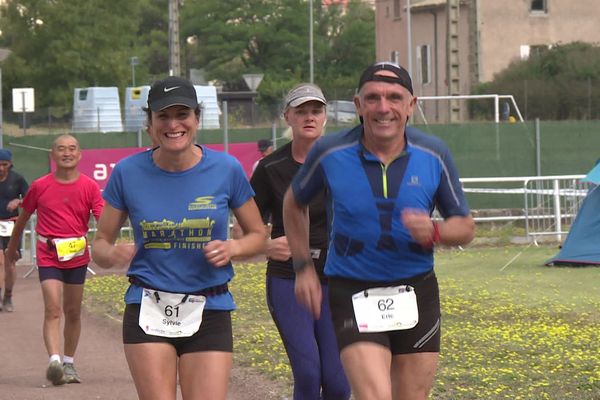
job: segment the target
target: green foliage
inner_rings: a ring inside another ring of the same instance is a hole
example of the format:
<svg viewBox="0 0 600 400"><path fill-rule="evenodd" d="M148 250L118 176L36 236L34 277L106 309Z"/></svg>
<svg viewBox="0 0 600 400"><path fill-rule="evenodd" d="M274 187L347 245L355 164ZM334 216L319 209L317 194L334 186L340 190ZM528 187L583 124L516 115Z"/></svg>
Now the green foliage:
<svg viewBox="0 0 600 400"><path fill-rule="evenodd" d="M575 42L568 44L558 44L549 49L533 49L529 59L512 63L509 67L495 76L493 81L482 84L476 89L476 93L490 93L513 94L518 104L526 107L526 119L540 118L548 120L577 119L600 119L599 109L591 106L600 103L600 91L597 86L600 81L600 46L586 43ZM475 115L484 113L484 105L474 105L472 110Z"/></svg>
<svg viewBox="0 0 600 400"><path fill-rule="evenodd" d="M132 56L139 59L135 67L136 85L148 84L167 73L169 62L168 31L168 0L132 0L124 2L117 0L8 0L0 8L1 46L9 48L13 53L2 65L5 87L34 87L36 91L36 107L70 110L74 88L92 86L118 86L123 93L124 87L132 85ZM276 118L279 114L278 104L286 92L296 83L310 80L309 45L309 6L305 0L188 0L182 3L180 15L181 70L204 69L207 79L224 86L225 90L247 90L242 74L262 72L265 77L258 89L260 110L263 118ZM360 71L375 59L374 14L371 7L358 0L351 0L345 13L339 5L323 7L321 2L315 1L313 15L315 83L322 85L328 98L351 99ZM9 103L9 90L3 92L4 102Z"/></svg>
<svg viewBox="0 0 600 400"><path fill-rule="evenodd" d="M129 76L128 60L130 43L134 40L139 13L138 2L122 2L118 0L70 0L52 1L30 0L8 0L2 8L0 20L3 30L3 44L12 50L12 55L2 64L4 84L8 87L34 87L36 91L36 102L38 106L68 107L72 105L73 88L89 86L125 86Z"/></svg>

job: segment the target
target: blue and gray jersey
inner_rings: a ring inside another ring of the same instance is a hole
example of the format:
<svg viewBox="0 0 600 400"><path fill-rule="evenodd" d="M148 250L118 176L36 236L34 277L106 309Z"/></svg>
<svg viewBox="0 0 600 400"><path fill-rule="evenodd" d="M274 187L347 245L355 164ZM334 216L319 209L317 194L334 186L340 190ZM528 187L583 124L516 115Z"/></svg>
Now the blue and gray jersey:
<svg viewBox="0 0 600 400"><path fill-rule="evenodd" d="M403 153L386 166L362 145L362 124L350 130L323 137L312 148L304 164L292 182L293 195L300 204L307 204L325 185L328 189L328 203L331 216L329 256L325 268L326 275L371 281L393 281L416 276L430 271L433 267L433 252L415 242L401 220L401 212L405 209L417 209L431 214L436 207L444 218L455 216L468 216L469 209L464 196L455 165L446 146L441 140L410 127L405 130L406 146Z"/></svg>

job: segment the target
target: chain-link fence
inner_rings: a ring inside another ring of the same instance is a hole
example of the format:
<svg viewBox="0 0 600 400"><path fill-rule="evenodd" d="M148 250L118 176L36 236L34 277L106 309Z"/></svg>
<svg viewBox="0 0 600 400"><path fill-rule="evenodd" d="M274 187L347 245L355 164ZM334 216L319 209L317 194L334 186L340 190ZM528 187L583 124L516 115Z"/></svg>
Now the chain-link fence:
<svg viewBox="0 0 600 400"><path fill-rule="evenodd" d="M17 113L7 109L3 109L3 134L10 136L49 135L65 133L104 132L136 132L145 129L145 114L140 105L122 107L117 103L116 105L98 104L92 105L88 108L77 106L76 110L57 107L36 108L35 112ZM243 92L237 95L230 95L210 108L204 108L200 123L201 130L220 129L227 127L231 129L261 129L269 131L274 124L278 128L284 128L286 124L283 118L283 105L281 101L266 104L257 100L256 96L249 96ZM331 105L328 109L328 124L335 126L351 125L357 121L351 95L341 95L333 94L330 101Z"/></svg>
<svg viewBox="0 0 600 400"><path fill-rule="evenodd" d="M72 118L72 110L62 107L49 107L47 108L37 108L35 112L18 113L5 109L3 111L3 133L10 136L43 135L49 135L69 132L71 128Z"/></svg>

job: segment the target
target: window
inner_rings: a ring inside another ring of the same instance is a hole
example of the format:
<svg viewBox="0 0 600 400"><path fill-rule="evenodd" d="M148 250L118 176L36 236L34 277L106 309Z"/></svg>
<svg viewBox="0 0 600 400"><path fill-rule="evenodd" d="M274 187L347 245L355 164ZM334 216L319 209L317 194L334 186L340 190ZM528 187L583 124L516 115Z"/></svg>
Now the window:
<svg viewBox="0 0 600 400"><path fill-rule="evenodd" d="M530 11L534 13L547 13L547 0L531 0L531 6Z"/></svg>
<svg viewBox="0 0 600 400"><path fill-rule="evenodd" d="M530 45L530 54L528 54L532 57L537 56L539 56L548 51L551 47L550 45L541 44L539 45Z"/></svg>
<svg viewBox="0 0 600 400"><path fill-rule="evenodd" d="M528 45L521 45L520 48L520 56L521 60L525 60L529 58L530 52L530 46Z"/></svg>
<svg viewBox="0 0 600 400"><path fill-rule="evenodd" d="M391 51L390 56L390 60L392 63L399 64L399 52L394 50L395 51Z"/></svg>
<svg viewBox="0 0 600 400"><path fill-rule="evenodd" d="M417 47L417 58L419 78L421 84L431 84L431 45L422 45Z"/></svg>
<svg viewBox="0 0 600 400"><path fill-rule="evenodd" d="M543 54L553 47L552 45L540 44L535 45L520 45L520 54L521 60L525 60L531 57L539 56Z"/></svg>
<svg viewBox="0 0 600 400"><path fill-rule="evenodd" d="M401 13L400 0L394 0L393 3L393 15L394 19L400 19L401 17Z"/></svg>

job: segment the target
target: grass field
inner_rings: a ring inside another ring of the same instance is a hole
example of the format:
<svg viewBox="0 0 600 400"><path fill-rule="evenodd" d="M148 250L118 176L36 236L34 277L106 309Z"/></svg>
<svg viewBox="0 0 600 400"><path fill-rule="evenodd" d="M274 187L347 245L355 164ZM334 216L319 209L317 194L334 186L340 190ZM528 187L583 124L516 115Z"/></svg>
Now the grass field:
<svg viewBox="0 0 600 400"><path fill-rule="evenodd" d="M586 268L544 267L543 262L557 252L556 247L530 247L506 246L437 251L436 269L440 283L443 315L441 362L431 399L571 399L600 399L600 355L597 348L600 338L600 268ZM290 380L290 370L279 337L265 305L264 284L265 264L236 264L236 276L231 286L238 305L238 311L234 313L235 356L237 363L255 368L270 377ZM86 304L117 316L123 309L122 294L127 284L124 278L115 276L92 277L86 285Z"/></svg>

